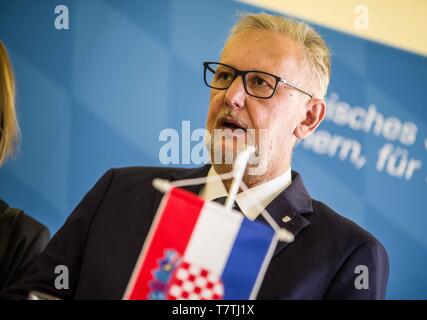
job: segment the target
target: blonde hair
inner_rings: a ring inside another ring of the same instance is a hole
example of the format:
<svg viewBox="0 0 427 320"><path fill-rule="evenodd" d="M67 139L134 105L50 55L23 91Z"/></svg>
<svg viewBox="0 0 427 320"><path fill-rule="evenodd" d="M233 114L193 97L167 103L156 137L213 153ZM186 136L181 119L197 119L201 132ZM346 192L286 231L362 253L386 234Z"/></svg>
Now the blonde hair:
<svg viewBox="0 0 427 320"><path fill-rule="evenodd" d="M6 48L0 40L0 167L8 156L12 154L15 150L19 139L19 126L18 126L15 108L15 83L12 68Z"/></svg>
<svg viewBox="0 0 427 320"><path fill-rule="evenodd" d="M281 33L297 43L303 50L305 67L308 67L308 76L313 92L316 97L323 98L326 94L329 82L331 70L330 61L330 51L320 34L306 23L281 16L264 13L238 13L238 20L231 30L226 43L233 37L239 33L250 30L261 30Z"/></svg>

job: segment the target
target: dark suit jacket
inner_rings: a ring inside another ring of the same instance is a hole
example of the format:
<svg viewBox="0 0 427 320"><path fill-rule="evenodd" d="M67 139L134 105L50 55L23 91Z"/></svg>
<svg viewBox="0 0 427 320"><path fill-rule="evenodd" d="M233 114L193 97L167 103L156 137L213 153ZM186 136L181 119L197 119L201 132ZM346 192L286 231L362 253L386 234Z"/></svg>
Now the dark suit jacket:
<svg viewBox="0 0 427 320"><path fill-rule="evenodd" d="M23 275L28 268L47 244L50 236L49 230L43 225L26 214L21 210L9 207L8 204L0 199L0 291L17 282Z"/></svg>
<svg viewBox="0 0 427 320"><path fill-rule="evenodd" d="M195 169L157 168L138 167L109 170L97 183L76 208L39 257L23 281L2 294L0 298L24 298L29 290L38 290L61 298L90 299L121 299L149 229L162 195L152 187L152 179L157 178L172 180L205 176L210 166ZM266 208L279 225L285 227L297 236L292 244L279 243L258 295L258 299L371 299L384 298L388 276L388 259L385 249L374 237L351 221L339 215L324 204L311 198L306 190L298 173L293 172L293 183ZM55 290L55 268L60 264L69 268L69 289ZM355 289L356 276L355 270L358 265L365 265L369 271L369 289ZM186 189L197 193L202 186L193 186ZM281 220L287 214L292 220L286 223Z"/></svg>

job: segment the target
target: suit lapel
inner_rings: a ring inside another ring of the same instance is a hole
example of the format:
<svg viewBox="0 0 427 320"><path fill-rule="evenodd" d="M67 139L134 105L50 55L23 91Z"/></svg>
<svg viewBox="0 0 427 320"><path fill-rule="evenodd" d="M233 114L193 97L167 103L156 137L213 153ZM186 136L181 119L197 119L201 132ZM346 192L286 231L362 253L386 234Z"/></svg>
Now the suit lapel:
<svg viewBox="0 0 427 320"><path fill-rule="evenodd" d="M304 228L311 223L303 216L307 214L313 213L312 201L305 187L299 174L293 171L292 174L292 184L286 189L268 205L266 209L278 225L282 228L284 228L292 233L295 237L295 241L297 241L297 236ZM275 250L273 257L280 253L289 244L285 242L279 242ZM256 219L265 222L264 218L261 216Z"/></svg>

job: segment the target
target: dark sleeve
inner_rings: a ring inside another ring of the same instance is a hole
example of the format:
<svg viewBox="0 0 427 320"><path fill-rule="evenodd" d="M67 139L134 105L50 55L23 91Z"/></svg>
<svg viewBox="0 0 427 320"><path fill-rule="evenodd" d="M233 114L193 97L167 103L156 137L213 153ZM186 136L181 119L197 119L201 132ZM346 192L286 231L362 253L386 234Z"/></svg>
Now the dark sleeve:
<svg viewBox="0 0 427 320"><path fill-rule="evenodd" d="M65 223L48 244L45 250L40 254L36 260L25 273L21 280L1 293L0 294L0 299L26 299L29 291L33 290L52 295L61 299L73 299L79 275L86 245L86 241L91 225L93 219L102 203L113 178L114 170L109 170L85 196L69 217ZM55 279L60 273L55 273L55 269L59 266L62 269L64 265L68 270L69 279L68 284L68 289L61 288L57 289L55 286Z"/></svg>
<svg viewBox="0 0 427 320"><path fill-rule="evenodd" d="M20 280L25 272L47 245L50 236L50 232L45 226L21 211L17 216L15 222L11 228L10 238L8 240L6 253L1 262L2 276L2 289L6 288L12 285L16 282Z"/></svg>
<svg viewBox="0 0 427 320"><path fill-rule="evenodd" d="M375 238L364 243L351 253L342 266L332 282L324 299L385 299L386 290L389 272L389 261L387 253L383 246Z"/></svg>

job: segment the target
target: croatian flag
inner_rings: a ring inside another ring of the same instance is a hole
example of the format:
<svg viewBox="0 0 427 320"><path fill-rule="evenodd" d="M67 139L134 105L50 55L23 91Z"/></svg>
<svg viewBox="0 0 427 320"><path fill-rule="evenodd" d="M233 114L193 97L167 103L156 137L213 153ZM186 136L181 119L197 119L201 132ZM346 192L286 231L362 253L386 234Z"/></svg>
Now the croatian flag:
<svg viewBox="0 0 427 320"><path fill-rule="evenodd" d="M261 223L248 220L239 212L226 210L224 206L214 202L206 202L194 194L178 188L174 188L164 196L158 211L134 270L125 293L124 299L136 300L155 299L183 299L200 300L235 299L255 299L277 242L277 238L272 228Z"/></svg>

